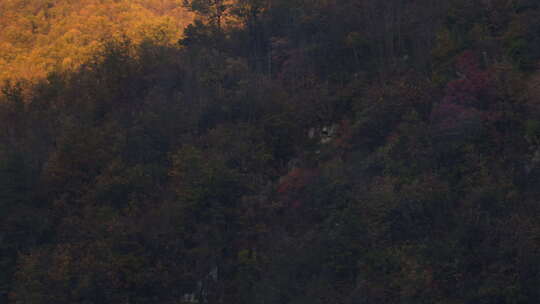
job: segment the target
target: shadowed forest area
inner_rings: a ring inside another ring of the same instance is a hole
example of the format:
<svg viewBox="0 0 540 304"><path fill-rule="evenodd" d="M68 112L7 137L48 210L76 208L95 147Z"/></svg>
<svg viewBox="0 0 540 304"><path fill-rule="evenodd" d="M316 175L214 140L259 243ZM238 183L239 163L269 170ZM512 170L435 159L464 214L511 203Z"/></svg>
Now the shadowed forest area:
<svg viewBox="0 0 540 304"><path fill-rule="evenodd" d="M540 2L536 0L264 0L42 1L2 0L0 17L20 15L30 18L1 29L0 68L4 80L0 95L0 304L107 304L111 303L218 304L527 304L540 303ZM111 15L103 19L103 31L52 34L37 37L33 31L60 29L66 20L86 20L82 2ZM135 7L159 19L119 13L123 6ZM157 31L118 21L124 18L156 25ZM55 12L48 20L47 14L37 3ZM23 8L31 8L38 13L29 16ZM70 39L88 39L74 45Z"/></svg>

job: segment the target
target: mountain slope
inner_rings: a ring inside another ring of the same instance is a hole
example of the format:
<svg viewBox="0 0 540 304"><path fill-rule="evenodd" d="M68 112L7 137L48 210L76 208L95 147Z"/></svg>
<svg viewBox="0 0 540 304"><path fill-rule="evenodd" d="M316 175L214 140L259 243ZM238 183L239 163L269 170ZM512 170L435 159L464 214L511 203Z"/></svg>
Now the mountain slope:
<svg viewBox="0 0 540 304"><path fill-rule="evenodd" d="M540 3L536 0L447 1L419 0L189 0L199 18L187 27L178 47L155 40L137 45L123 38L106 42L96 57L73 71L59 68L36 82L5 83L0 90L0 303L28 304L98 304L121 303L152 304L420 304L540 304L540 76L536 68L540 59Z"/></svg>

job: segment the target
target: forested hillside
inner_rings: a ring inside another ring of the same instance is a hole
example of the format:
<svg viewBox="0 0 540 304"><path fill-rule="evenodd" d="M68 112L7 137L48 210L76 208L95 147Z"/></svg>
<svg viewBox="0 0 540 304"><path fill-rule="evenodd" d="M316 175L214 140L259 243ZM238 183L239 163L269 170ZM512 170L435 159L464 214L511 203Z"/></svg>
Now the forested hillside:
<svg viewBox="0 0 540 304"><path fill-rule="evenodd" d="M190 0L182 10L195 13L195 21L184 30L166 37L182 37L175 45L151 38L142 43L132 35L115 35L137 27L103 27L112 31L96 54L70 69L54 64L45 78L31 82L5 81L0 99L0 303L35 304L111 303L330 304L430 303L443 304L540 304L540 3L536 0L414 0ZM19 77L17 62L4 59L8 76ZM174 16L164 0L161 9L147 8L164 16ZM81 1L57 1L76 12ZM11 12L25 15L24 8L39 1L19 1L26 4ZM100 1L113 7L125 5L127 1ZM26 37L20 29L8 37ZM40 43L29 34L24 43ZM68 59L67 53L58 53L60 62ZM117 10L106 10L114 21Z"/></svg>
<svg viewBox="0 0 540 304"><path fill-rule="evenodd" d="M166 44L175 43L181 36L183 28L192 21L192 16L183 6L182 0L14 0L1 0L0 8L0 81L10 78L33 79L42 77L54 70L70 70L78 67L102 50L105 41L125 36L137 42L151 39L153 43Z"/></svg>

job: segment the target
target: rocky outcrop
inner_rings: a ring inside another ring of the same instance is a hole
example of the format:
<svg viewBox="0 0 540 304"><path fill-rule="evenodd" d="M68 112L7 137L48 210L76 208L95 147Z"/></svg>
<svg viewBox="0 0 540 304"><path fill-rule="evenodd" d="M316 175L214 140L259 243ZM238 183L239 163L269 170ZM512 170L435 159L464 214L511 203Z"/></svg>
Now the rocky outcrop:
<svg viewBox="0 0 540 304"><path fill-rule="evenodd" d="M314 139L318 140L320 144L327 144L331 142L336 136L339 127L336 123L331 125L318 127L313 127L308 130L308 138L310 139Z"/></svg>

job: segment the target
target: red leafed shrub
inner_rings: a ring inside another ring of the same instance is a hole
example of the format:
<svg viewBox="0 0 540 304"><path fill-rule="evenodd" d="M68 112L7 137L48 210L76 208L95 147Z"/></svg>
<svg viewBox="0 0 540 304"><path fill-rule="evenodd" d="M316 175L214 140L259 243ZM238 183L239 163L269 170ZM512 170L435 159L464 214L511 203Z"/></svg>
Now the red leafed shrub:
<svg viewBox="0 0 540 304"><path fill-rule="evenodd" d="M280 194L285 194L297 190L302 189L307 184L309 180L313 175L313 171L303 168L294 168L283 178L278 187L277 192Z"/></svg>
<svg viewBox="0 0 540 304"><path fill-rule="evenodd" d="M486 108L493 99L496 93L494 82L491 78L489 72L485 70L481 70L479 65L477 56L472 52L464 52L456 61L456 71L460 74L461 78L448 83L445 96L443 102L453 103L480 108Z"/></svg>
<svg viewBox="0 0 540 304"><path fill-rule="evenodd" d="M350 121L345 119L340 122L339 131L338 129L339 135L333 143L336 148L341 149L347 149L351 148L352 144L351 145L352 139L352 132L351 123Z"/></svg>
<svg viewBox="0 0 540 304"><path fill-rule="evenodd" d="M458 72L462 73L466 75L480 71L480 66L478 62L478 57L471 51L465 51L462 55L457 58L455 66Z"/></svg>
<svg viewBox="0 0 540 304"><path fill-rule="evenodd" d="M496 97L495 81L491 76L488 71L481 69L477 55L470 51L466 51L457 59L455 64L456 70L460 78L452 81L448 83L442 102L434 107L431 113L431 121L433 125L433 131L439 136L468 136L476 134L480 130L488 112L490 106L494 101Z"/></svg>
<svg viewBox="0 0 540 304"><path fill-rule="evenodd" d="M292 207L296 209L302 205L301 197L304 189L312 180L315 175L315 171L310 169L302 168L294 168L285 176L281 180L278 186L277 191L281 198L285 201Z"/></svg>

